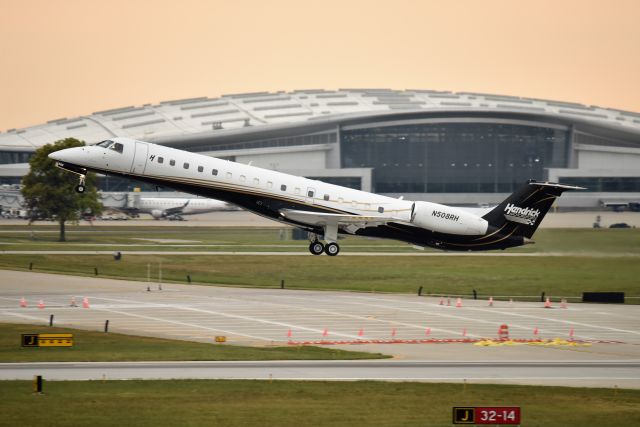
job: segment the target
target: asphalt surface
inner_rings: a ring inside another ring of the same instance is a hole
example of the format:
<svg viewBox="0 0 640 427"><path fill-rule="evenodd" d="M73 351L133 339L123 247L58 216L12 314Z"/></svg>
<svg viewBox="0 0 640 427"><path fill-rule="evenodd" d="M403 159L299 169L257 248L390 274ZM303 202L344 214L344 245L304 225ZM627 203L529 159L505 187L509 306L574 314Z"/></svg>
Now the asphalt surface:
<svg viewBox="0 0 640 427"><path fill-rule="evenodd" d="M0 380L30 380L35 375L41 375L48 380L83 380L176 379L317 380L357 381L362 380L483 383L558 385L566 386L640 388L640 362L620 362L610 361L590 362L558 361L538 362L534 361L512 362L479 361L475 362L366 361L270 361L266 362L152 362L60 363L0 364Z"/></svg>
<svg viewBox="0 0 640 427"><path fill-rule="evenodd" d="M240 375L244 378L275 378L336 379L461 380L515 382L532 384L605 385L640 388L640 378L637 364L640 360L640 305L609 305L571 304L565 310L555 303L553 309L544 309L541 303L496 301L490 308L486 300L462 300L462 307L439 304L439 299L414 295L243 288L166 284L158 291L158 284L140 282L0 270L0 322L46 325L53 313L55 325L101 331L108 319L111 332L212 343L217 335L226 335L229 345L268 346L307 341L350 342L332 347L394 355L394 360L371 365L366 362L318 362L313 365L303 365L299 362L286 362L282 365L251 365L251 371L240 362L237 366L214 364L202 370L186 368L194 365L160 363L119 365L101 364L91 371L83 364L57 365L46 373L52 378L72 378L87 374L118 378L182 378L180 372L204 378L224 378L228 375ZM482 347L467 343L435 344L387 343L394 340L448 339L496 337L500 324L508 324L511 338L556 338L594 341L584 346L535 346L525 345ZM88 297L90 308L70 307L71 297L80 305L84 297ZM520 361L535 361L546 366L503 364ZM360 344L358 340L382 340L386 343ZM21 308L18 303L24 296L29 307ZM427 364L442 361L453 363L448 366ZM34 369L19 371L30 377ZM41 299L46 308L36 308Z"/></svg>

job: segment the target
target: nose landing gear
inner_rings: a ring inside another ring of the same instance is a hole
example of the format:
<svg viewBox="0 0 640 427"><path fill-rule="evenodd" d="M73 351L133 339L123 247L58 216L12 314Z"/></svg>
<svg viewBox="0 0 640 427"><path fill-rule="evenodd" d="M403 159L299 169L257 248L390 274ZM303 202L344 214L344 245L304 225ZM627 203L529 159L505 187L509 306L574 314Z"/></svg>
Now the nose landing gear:
<svg viewBox="0 0 640 427"><path fill-rule="evenodd" d="M75 188L75 190L76 192L81 194L85 192L86 188L85 179L85 175L80 175L79 182L79 183Z"/></svg>

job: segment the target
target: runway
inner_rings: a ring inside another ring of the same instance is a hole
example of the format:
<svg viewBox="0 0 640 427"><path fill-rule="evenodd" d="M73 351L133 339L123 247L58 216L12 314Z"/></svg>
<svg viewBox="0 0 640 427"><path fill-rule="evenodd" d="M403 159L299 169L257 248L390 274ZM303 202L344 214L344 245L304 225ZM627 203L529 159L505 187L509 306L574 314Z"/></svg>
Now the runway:
<svg viewBox="0 0 640 427"><path fill-rule="evenodd" d="M161 292L155 282L147 293L147 283L142 282L12 271L2 271L0 275L0 321L46 325L52 313L55 317L55 325L102 331L106 320L110 321L110 332L212 343L216 335L226 335L229 344L267 346L286 345L288 341L383 339L438 339L496 337L500 324L509 324L511 338L569 338L570 332L579 340L617 341L625 344L594 344L589 347L564 348L531 346L480 347L469 344L371 344L343 345L338 348L353 350L379 352L410 360L439 360L462 361L485 360L640 360L640 305L620 305L570 304L568 309L543 309L541 303L496 301L492 308L483 300L462 300L462 307L440 306L438 298L420 297L416 295L294 290L164 284ZM91 308L69 307L72 296L79 302L87 296ZM26 297L29 307L19 308L19 299ZM41 298L46 308L40 309L35 306Z"/></svg>
<svg viewBox="0 0 640 427"><path fill-rule="evenodd" d="M99 363L24 363L0 364L0 380L30 380L35 375L41 375L47 380L84 380L181 379L289 380L329 380L348 381L369 380L392 381L450 382L554 385L585 387L605 387L640 388L640 361L629 362L609 361L590 362L562 361L537 362L533 361L505 362L485 361L467 362L433 361L393 361L314 361L224 362L121 362Z"/></svg>

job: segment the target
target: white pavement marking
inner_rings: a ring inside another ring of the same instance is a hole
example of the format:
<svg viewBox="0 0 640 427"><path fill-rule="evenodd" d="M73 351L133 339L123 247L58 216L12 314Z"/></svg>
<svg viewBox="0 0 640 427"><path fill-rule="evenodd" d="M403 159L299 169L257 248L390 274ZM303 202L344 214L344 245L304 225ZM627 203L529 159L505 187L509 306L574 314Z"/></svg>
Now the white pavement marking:
<svg viewBox="0 0 640 427"><path fill-rule="evenodd" d="M120 314L122 315L135 317L162 322L191 327L213 331L226 333L232 335L238 335L270 342L274 340L271 339L252 335L229 331L217 328L212 328L200 325L189 323L159 318L150 316L146 316L130 313L107 309L101 309L99 310Z"/></svg>

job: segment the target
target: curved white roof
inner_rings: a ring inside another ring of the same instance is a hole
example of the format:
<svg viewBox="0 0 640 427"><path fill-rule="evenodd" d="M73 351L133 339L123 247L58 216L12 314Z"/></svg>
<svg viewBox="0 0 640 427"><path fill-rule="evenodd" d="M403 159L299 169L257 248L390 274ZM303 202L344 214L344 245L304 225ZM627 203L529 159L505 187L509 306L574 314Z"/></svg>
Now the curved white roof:
<svg viewBox="0 0 640 427"><path fill-rule="evenodd" d="M167 101L154 105L148 104L138 107L132 106L97 112L85 116L52 120L44 124L0 133L0 151L31 151L47 143L67 137L73 137L93 143L115 136L124 136L144 140L152 140L200 134L218 128L230 129L269 124L299 123L314 119L357 113L376 113L402 110L409 111L465 110L547 114L633 132L640 133L640 113L610 109L573 103L507 96L462 92L458 93L423 90L357 89L332 90L299 90L291 92L230 94L215 98L206 97Z"/></svg>

